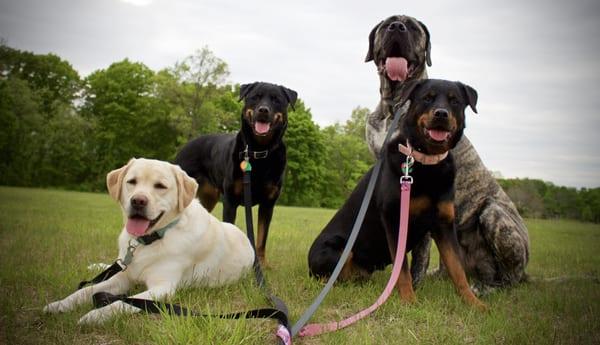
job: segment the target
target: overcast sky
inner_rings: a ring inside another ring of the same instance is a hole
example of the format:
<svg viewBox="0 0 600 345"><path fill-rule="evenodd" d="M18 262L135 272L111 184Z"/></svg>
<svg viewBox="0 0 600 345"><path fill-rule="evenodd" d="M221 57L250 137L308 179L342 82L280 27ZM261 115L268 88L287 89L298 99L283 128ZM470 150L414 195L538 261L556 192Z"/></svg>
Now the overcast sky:
<svg viewBox="0 0 600 345"><path fill-rule="evenodd" d="M479 92L478 116L467 110L467 133L489 169L501 172L504 177L531 177L573 187L600 187L600 9L599 0L543 1L539 0L419 1L287 1L169 0L0 0L0 35L11 47L41 53L54 53L67 60L84 76L125 58L143 63L155 70L170 66L206 45L230 66L229 82L240 83L267 81L284 85L297 91L312 112L314 120L322 126L345 121L357 105L374 109L379 98L376 69L373 63L364 63L370 30L380 21L393 14L411 15L425 23L431 32L433 66L429 70L429 77L463 81Z"/></svg>

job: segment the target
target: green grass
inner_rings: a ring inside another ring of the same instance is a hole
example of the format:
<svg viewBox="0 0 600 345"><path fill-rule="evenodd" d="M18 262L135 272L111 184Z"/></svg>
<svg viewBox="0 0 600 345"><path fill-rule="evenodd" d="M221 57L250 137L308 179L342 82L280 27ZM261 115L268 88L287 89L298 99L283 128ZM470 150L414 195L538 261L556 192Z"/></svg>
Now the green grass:
<svg viewBox="0 0 600 345"><path fill-rule="evenodd" d="M118 207L107 195L47 190L0 187L0 340L0 344L264 344L274 342L273 321L176 318L139 315L118 317L101 326L77 327L76 320L92 308L89 304L67 314L45 315L40 311L46 303L62 298L74 290L78 282L93 275L85 266L95 262L112 262L116 254L116 238L121 228L121 215ZM413 305L403 305L395 294L374 314L345 330L308 339L295 339L294 344L600 344L600 255L600 226L568 221L528 220L531 240L531 259L528 269L533 281L518 287L494 293L483 300L490 306L490 313L481 313L470 309L462 303L447 280L426 279L417 293L418 301ZM275 212L267 249L271 268L265 272L273 291L289 304L293 320L297 319L324 285L308 277L306 255L311 242L333 214L333 210L278 207ZM173 301L198 310L214 312L226 312L265 306L265 300L249 275L239 283L219 289L190 288L179 291ZM389 270L375 274L373 280L359 284L337 284L314 317L312 321L328 321L342 318L371 304L382 290L389 276ZM244 227L242 208L238 208L238 226ZM558 281L544 280L558 276L568 277ZM213 212L220 217L221 209Z"/></svg>

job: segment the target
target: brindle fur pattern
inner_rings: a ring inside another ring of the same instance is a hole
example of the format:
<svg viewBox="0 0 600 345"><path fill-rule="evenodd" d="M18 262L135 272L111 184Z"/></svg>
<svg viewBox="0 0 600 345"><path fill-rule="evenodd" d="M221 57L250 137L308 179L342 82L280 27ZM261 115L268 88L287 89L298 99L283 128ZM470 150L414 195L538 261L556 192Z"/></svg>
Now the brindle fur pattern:
<svg viewBox="0 0 600 345"><path fill-rule="evenodd" d="M465 268L472 276L476 277L478 281L475 285L477 292L482 293L489 292L494 287L509 286L526 279L525 268L529 259L529 242L528 231L522 219L513 203L488 170L484 165L475 149L464 135L452 152L456 162L456 176L455 183L456 195L455 202L457 235L462 249Z"/></svg>
<svg viewBox="0 0 600 345"><path fill-rule="evenodd" d="M477 292L481 294L491 291L495 287L509 286L526 279L525 268L529 259L529 241L527 229L515 206L484 165L475 149L465 135L452 151L456 163L455 196L456 223L458 236L465 268L470 275L477 280L475 287ZM367 117L366 138L370 151L378 158L384 138L404 88L409 80L405 82L395 82L388 79L384 71L379 68L378 72L380 79L380 101L373 113ZM383 46L386 24L396 21L419 23L422 33L415 32L409 43L414 46L403 49L419 54L417 61L421 61L415 73L410 75L408 79L427 79L425 63L431 65L430 58L429 34L425 26L414 18L405 16L392 16L381 22L374 28L369 37L370 46L367 61L371 55L377 66L385 55ZM412 251L411 272L415 286L427 272L431 242L431 238L427 236ZM408 101L399 111L404 115L410 105Z"/></svg>
<svg viewBox="0 0 600 345"><path fill-rule="evenodd" d="M376 65L380 81L380 90L381 100L374 112L369 115L366 122L366 138L369 148L374 155L378 158L385 135L393 117L393 111L394 101L402 91L405 85L412 80L427 78L426 65L431 66L430 53L430 41L428 29L424 24L412 17L401 15L396 15L388 18L376 25L372 30L369 36L369 48L365 62L373 61ZM405 81L393 81L388 78L382 66L386 58L392 56L400 56L408 59L411 72ZM404 33L390 32L388 29L391 24L401 22L408 30ZM406 113L410 104L406 103L402 109L402 114Z"/></svg>

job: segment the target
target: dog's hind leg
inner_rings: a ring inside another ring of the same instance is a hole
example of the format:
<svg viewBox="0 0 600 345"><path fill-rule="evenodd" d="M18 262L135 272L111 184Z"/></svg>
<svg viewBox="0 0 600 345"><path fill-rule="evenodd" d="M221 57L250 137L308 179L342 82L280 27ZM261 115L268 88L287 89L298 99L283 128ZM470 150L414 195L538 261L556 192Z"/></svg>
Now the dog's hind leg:
<svg viewBox="0 0 600 345"><path fill-rule="evenodd" d="M202 177L196 179L199 185L197 193L199 199L202 205L211 213L219 200L220 193L219 189L208 182L208 180Z"/></svg>
<svg viewBox="0 0 600 345"><path fill-rule="evenodd" d="M498 271L496 275L501 285L505 286L509 286L519 282L526 278L525 270L529 257L529 240L527 230L522 219L512 203L503 191L499 190L499 194L488 199L479 216L479 231L494 255Z"/></svg>

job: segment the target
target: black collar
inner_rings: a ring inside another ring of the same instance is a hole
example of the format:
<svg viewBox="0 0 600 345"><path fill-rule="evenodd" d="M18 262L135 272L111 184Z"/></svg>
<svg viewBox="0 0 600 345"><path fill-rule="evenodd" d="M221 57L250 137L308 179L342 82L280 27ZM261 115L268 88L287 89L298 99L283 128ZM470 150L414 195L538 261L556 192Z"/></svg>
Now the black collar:
<svg viewBox="0 0 600 345"><path fill-rule="evenodd" d="M255 151L248 150L248 157L254 159L262 159L267 158L268 155L271 150ZM239 158L241 159L245 159L246 155L246 151L244 150L239 152Z"/></svg>
<svg viewBox="0 0 600 345"><path fill-rule="evenodd" d="M238 155L240 159L244 160L246 157L246 152L248 156L248 158L255 159L263 159L267 158L269 154L275 151L279 148L281 142L276 143L274 146L266 150L258 151L252 151L249 147L245 140L242 141L246 145L244 150L240 151Z"/></svg>

